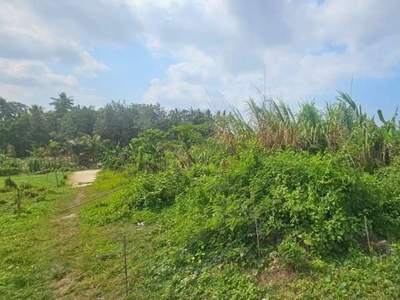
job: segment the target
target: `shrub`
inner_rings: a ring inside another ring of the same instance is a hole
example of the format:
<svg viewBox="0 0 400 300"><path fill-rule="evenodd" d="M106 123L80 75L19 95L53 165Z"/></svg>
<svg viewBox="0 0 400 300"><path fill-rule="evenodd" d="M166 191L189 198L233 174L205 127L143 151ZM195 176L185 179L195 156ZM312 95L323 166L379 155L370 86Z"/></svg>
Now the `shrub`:
<svg viewBox="0 0 400 300"><path fill-rule="evenodd" d="M306 249L290 239L285 239L278 247L278 257L281 264L286 265L292 268L297 271L304 270L308 266L307 253Z"/></svg>
<svg viewBox="0 0 400 300"><path fill-rule="evenodd" d="M382 200L382 193L377 181L372 178L339 162L330 156L311 156L307 154L286 152L266 159L263 164L263 168L253 178L250 189L257 217L259 217L263 240L267 244L273 244L278 243L289 236L300 245L315 254L326 257L339 256L347 253L350 247L359 245L360 239L360 233L363 233L363 217L366 216L377 232L385 232L390 226L379 221L383 217L384 209L381 204Z"/></svg>
<svg viewBox="0 0 400 300"><path fill-rule="evenodd" d="M16 175L20 174L23 170L23 164L21 160L9 157L5 155L1 154L0 155L0 176L7 176Z"/></svg>
<svg viewBox="0 0 400 300"><path fill-rule="evenodd" d="M396 230L396 224L382 222L382 218L390 211L382 204L384 195L378 181L371 175L364 175L329 156L314 156L304 153L286 152L265 156L252 149L246 155L242 154L243 160L231 159L227 168L203 168L190 173L190 183L185 193L178 194L173 215L166 221L171 229L167 235L169 246L187 249L189 257L204 253L202 260L212 262L228 260L253 262L260 252L265 259L270 251L277 250L282 254L285 261L295 269L304 267L309 256L328 258L343 257L352 249L361 249L366 242L364 221L366 215L371 227L377 235L388 230Z"/></svg>
<svg viewBox="0 0 400 300"><path fill-rule="evenodd" d="M17 189L18 185L17 187L17 184L9 177L5 179L4 182L5 188L12 189Z"/></svg>
<svg viewBox="0 0 400 300"><path fill-rule="evenodd" d="M154 174L145 174L141 176L136 176L135 181L132 185L127 188L124 199L125 205L128 205L132 209L161 209L174 203L175 199L180 193L184 191L187 183L187 179L183 172L177 170L175 171L170 171Z"/></svg>

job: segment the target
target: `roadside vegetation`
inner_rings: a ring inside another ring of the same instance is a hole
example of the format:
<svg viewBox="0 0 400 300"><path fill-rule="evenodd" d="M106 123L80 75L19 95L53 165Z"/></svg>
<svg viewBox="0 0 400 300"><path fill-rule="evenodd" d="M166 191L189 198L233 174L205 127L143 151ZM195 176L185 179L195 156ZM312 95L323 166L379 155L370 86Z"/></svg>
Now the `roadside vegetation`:
<svg viewBox="0 0 400 300"><path fill-rule="evenodd" d="M347 94L339 92L336 100L321 109L312 102L304 103L294 112L283 102L263 98L260 103L250 99L245 116L237 111L222 113L172 110L156 121L126 125L132 131L115 130L121 135L116 142L108 140L116 134L99 134L99 155L103 169L94 185L86 189L86 199L96 199L79 210L79 234L74 238L78 245L68 256L79 256L82 260L74 270L74 280L68 294L72 300L82 293L89 298L124 299L124 279L121 249L123 235L127 237L129 299L400 299L400 156L400 135L397 111L388 118L378 111L376 120L367 115ZM153 120L147 115L142 119L133 113L139 106L114 103L97 112L96 128L114 128L98 120L126 120L131 117L135 122ZM28 159L4 153L2 168L12 169L18 163L24 164ZM53 156L56 162L71 155ZM17 214L9 212L9 218L19 218ZM59 278L70 278L61 272Z"/></svg>
<svg viewBox="0 0 400 300"><path fill-rule="evenodd" d="M397 113L387 119L378 110L379 124L369 117L346 93L339 93L337 101L320 110L312 102L302 104L296 114L284 103L265 98L260 105L252 100L249 104L249 121L238 112L215 117L209 122L176 126L165 132L150 130L144 132L119 151L125 155L123 163L118 159L119 155L109 156L104 167L110 169L101 174L94 187L100 192L122 187L115 194L85 208L82 213L83 220L92 226L106 227L117 222L124 222L147 232L151 240L133 238L132 243L138 249L130 264L132 292L148 299L151 295L163 299L296 299L322 298L327 299L395 299L400 297L398 272L400 215L399 188L400 184L399 137Z"/></svg>

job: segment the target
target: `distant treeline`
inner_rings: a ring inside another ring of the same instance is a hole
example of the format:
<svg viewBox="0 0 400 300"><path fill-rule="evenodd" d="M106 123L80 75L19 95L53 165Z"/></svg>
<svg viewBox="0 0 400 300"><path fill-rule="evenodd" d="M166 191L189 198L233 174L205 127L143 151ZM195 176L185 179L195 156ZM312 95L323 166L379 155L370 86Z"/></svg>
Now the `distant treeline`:
<svg viewBox="0 0 400 300"><path fill-rule="evenodd" d="M65 93L60 93L57 98L51 98L53 109L48 111L38 105L28 106L18 102L12 102L0 97L0 152L9 156L22 158L28 156L36 149L47 146L50 142L57 143L59 148L63 148L65 153L70 152L79 152L79 148L74 150L83 140L87 143L99 140L112 144L125 146L134 138L147 129L157 129L165 131L172 127L187 123L202 124L211 121L213 117L210 110L188 109L182 109L166 110L158 104L129 104L119 101L114 101L99 109L89 106L74 105L74 100Z"/></svg>

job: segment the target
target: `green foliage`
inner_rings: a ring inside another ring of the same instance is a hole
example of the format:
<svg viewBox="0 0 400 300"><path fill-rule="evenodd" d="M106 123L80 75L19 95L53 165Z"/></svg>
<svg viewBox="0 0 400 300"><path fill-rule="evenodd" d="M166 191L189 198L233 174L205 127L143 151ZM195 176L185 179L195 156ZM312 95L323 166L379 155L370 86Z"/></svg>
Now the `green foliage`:
<svg viewBox="0 0 400 300"><path fill-rule="evenodd" d="M255 278L249 274L241 274L240 270L237 266L230 264L221 266L205 267L199 272L190 273L175 275L172 280L167 281L163 291L159 291L159 296L163 299L236 299L262 299L263 293L262 289L258 287Z"/></svg>
<svg viewBox="0 0 400 300"><path fill-rule="evenodd" d="M35 173L40 172L43 168L42 164L43 164L41 160L35 157L32 157L27 160L29 171L31 173Z"/></svg>
<svg viewBox="0 0 400 300"><path fill-rule="evenodd" d="M250 144L237 144L235 156L229 156L227 148L220 146L208 150L217 157L184 167L172 162L178 159L173 155L167 155L169 151L186 156L177 143L177 147L167 148L165 158L167 170L156 169L149 172L128 166L124 176L115 177L117 173L105 173L96 184L104 185L116 180L112 187L125 187L108 198L85 210L85 217L92 224L106 224L120 220L140 223L144 221L162 227L156 247L156 260L146 276L146 286L152 286L162 298L181 298L185 295L193 295L193 299L234 297L238 299L263 297L263 292L255 277L248 274L249 269L257 269L271 263L271 254L276 253L280 265L291 272L305 274L320 272L332 261L351 261L354 254L358 257L364 256L367 250L364 217L367 218L371 242L375 246L390 233L392 239L398 239L399 225L398 219L399 205L397 186L390 188L390 182L396 182L399 172L396 164L377 175L372 175L355 168L339 155L314 155L306 152L282 151L266 154L263 148ZM143 161L157 158L156 145L165 141L163 133L149 132L132 142L132 149L142 148ZM199 137L191 146L192 155L202 150L207 152L203 145L218 145L212 137ZM225 267L232 272L230 278L225 271ZM156 142L151 145L145 144L152 139ZM132 160L133 167L138 164ZM269 294L264 289L264 296ZM246 290L244 286L252 287Z"/></svg>
<svg viewBox="0 0 400 300"><path fill-rule="evenodd" d="M60 120L60 126L59 131L62 136L68 139L73 139L82 135L91 135L93 134L95 122L96 122L97 114L96 110L92 107L82 107L82 108L78 106L67 112Z"/></svg>
<svg viewBox="0 0 400 300"><path fill-rule="evenodd" d="M359 167L369 172L374 172L380 165L389 165L393 158L399 154L400 148L400 140L397 119L397 110L389 121L384 118L381 111L377 111L383 125L377 125L347 93L338 92L337 102L333 103L327 103L324 110L319 110L313 102L300 104L300 108L297 114L293 113L290 107L283 102L265 98L258 104L252 99L248 102L250 119L248 123L243 116L237 111L225 118L219 124L220 136L226 140L234 149L236 144L240 141L255 141L265 149L292 149L308 151L314 154L320 151L327 152L341 152L348 157L355 167Z"/></svg>
<svg viewBox="0 0 400 300"><path fill-rule="evenodd" d="M288 236L313 253L326 257L332 255L343 255L357 241L357 233L362 230L362 215L373 216L379 211L379 199L371 197L368 185L357 171L342 165L333 158L286 152L280 155L270 157L264 162L262 170L256 173L250 188L255 207L256 214L261 220L261 231L267 233L265 242L269 244L278 242Z"/></svg>
<svg viewBox="0 0 400 300"><path fill-rule="evenodd" d="M294 271L302 271L308 267L307 250L303 247L289 239L286 239L278 246L277 251L280 263L287 266L291 267Z"/></svg>
<svg viewBox="0 0 400 300"><path fill-rule="evenodd" d="M131 145L127 147L131 140L139 137L151 140L146 134L142 135L146 130L160 131L164 136L172 127L190 124L197 125L213 123L213 118L210 111L191 110L182 110L176 109L168 112L158 104L132 104L128 105L123 102L112 102L97 111L93 107L79 106L74 106L74 100L64 92L53 98L51 104L55 110L46 112L38 105L27 106L17 102L8 102L4 99L0 98L0 150L12 157L24 158L31 154L36 158L28 162L28 166L31 173L45 172L49 170L38 159L50 158L74 161L78 167L99 167L100 160L104 162L105 168L119 168L127 163L129 158L141 149L131 149ZM150 171L161 167L164 171L166 167L158 165L162 158L165 145L158 144L158 159L154 151L154 159L143 161L144 165L138 164L139 169L143 168ZM13 169L5 168L0 174L4 175L17 173ZM186 154L190 156L187 148L190 147L190 142L185 137L184 141ZM38 157L36 149L45 149ZM117 147L118 151L112 151ZM174 135L171 130L170 135Z"/></svg>
<svg viewBox="0 0 400 300"><path fill-rule="evenodd" d="M185 248L194 255L204 246L210 259L218 257L235 261L250 260L257 257L258 246L263 254L279 248L286 253L287 262L297 268L295 258L299 255L299 265L303 264L300 254L314 255L318 257L336 257L344 255L353 247L361 247L365 239L363 235L363 216L368 216L376 233L398 229L398 224L382 223L377 216L381 217L383 212L380 202L381 198L372 197L370 190L378 188L377 183L364 180L357 171L342 165L329 157L321 157L287 152L263 158L259 153L252 151L244 154L245 158L239 161L231 160L229 167L221 169L217 168L194 168L191 173L190 184L184 193L178 195L169 240L173 240L177 248ZM256 237L256 227L259 234L259 246Z"/></svg>
<svg viewBox="0 0 400 300"><path fill-rule="evenodd" d="M7 126L0 126L1 132L10 133L9 128L25 129L26 119L31 126L52 128L45 147L35 148L26 162L26 168L33 172L58 169L71 160L82 166L92 166L102 157L103 167L110 170L101 173L93 187L96 199L81 211L81 218L93 232L99 224L107 228L121 224L134 229L136 258L129 262L135 273L135 286L138 298L188 299L337 299L346 298L395 299L399 297L398 271L400 228L400 160L396 159L400 153L400 137L398 132L397 111L389 121L378 111L382 124L377 125L348 94L339 92L336 102L320 109L312 102L301 105L298 114L283 102L265 98L259 105L253 100L249 101L249 122L238 111L213 117L209 111L189 110L164 111L160 106L113 102L97 112L75 108L64 94L63 106L45 115L36 107L35 119L20 106L20 114L7 115ZM45 204L53 199L50 190L41 190L21 183L21 194L25 203ZM21 144L3 144L6 155L0 156L1 167L16 165L22 170L25 166L14 156L21 156ZM7 187L2 191L7 197L1 207L8 207L13 201L11 190ZM78 123L85 114L93 116L88 124ZM61 105L61 96L54 101ZM2 106L10 108L4 100Z"/></svg>
<svg viewBox="0 0 400 300"><path fill-rule="evenodd" d="M400 296L400 289L398 288L400 281L398 276L396 275L399 271L399 257L398 253L389 257L365 256L359 254L351 259L337 264L328 264L317 261L313 262L314 267L310 273L297 279L269 284L268 287L271 291L271 299L372 299L398 299ZM398 249L398 245L392 245L394 249Z"/></svg>
<svg viewBox="0 0 400 300"><path fill-rule="evenodd" d="M165 152L168 146L167 144L166 133L159 130L149 129L144 132L137 139L132 139L128 146L128 151L132 162L138 171L144 171L155 172L160 170L165 170L166 167Z"/></svg>
<svg viewBox="0 0 400 300"><path fill-rule="evenodd" d="M98 111L98 116L96 120L94 132L100 135L104 139L112 140L123 145L127 145L132 138L138 137L142 130L150 128L157 128L157 124L162 120L164 113L163 109L157 105L135 104L129 105L119 102L111 102Z"/></svg>
<svg viewBox="0 0 400 300"><path fill-rule="evenodd" d="M5 188L13 189L17 189L17 184L9 177L4 180L4 184Z"/></svg>
<svg viewBox="0 0 400 300"><path fill-rule="evenodd" d="M124 201L123 200L124 205L128 205L130 209L154 209L156 210L164 208L174 203L176 197L185 190L188 183L187 177L182 172L176 171L177 172L169 171L170 172L160 173L153 175L141 176L135 183L127 188Z"/></svg>
<svg viewBox="0 0 400 300"><path fill-rule="evenodd" d="M6 156L7 155L0 154L0 176L7 176L16 175L22 172L23 170L23 163L18 159Z"/></svg>
<svg viewBox="0 0 400 300"><path fill-rule="evenodd" d="M74 101L72 97L68 97L66 93L64 92L61 93L60 92L58 98L50 98L53 100L50 104L54 106L55 112L58 117L62 117L69 111L73 108L73 101Z"/></svg>

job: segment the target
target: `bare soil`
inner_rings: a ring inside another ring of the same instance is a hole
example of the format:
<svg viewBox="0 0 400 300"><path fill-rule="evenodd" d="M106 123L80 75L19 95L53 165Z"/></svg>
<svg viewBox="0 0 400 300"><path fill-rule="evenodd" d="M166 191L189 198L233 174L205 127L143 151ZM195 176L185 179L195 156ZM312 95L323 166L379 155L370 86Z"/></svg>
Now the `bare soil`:
<svg viewBox="0 0 400 300"><path fill-rule="evenodd" d="M80 171L73 173L69 179L69 184L72 186L77 187L81 187L89 185L95 181L97 174L100 170L87 170L83 171Z"/></svg>

